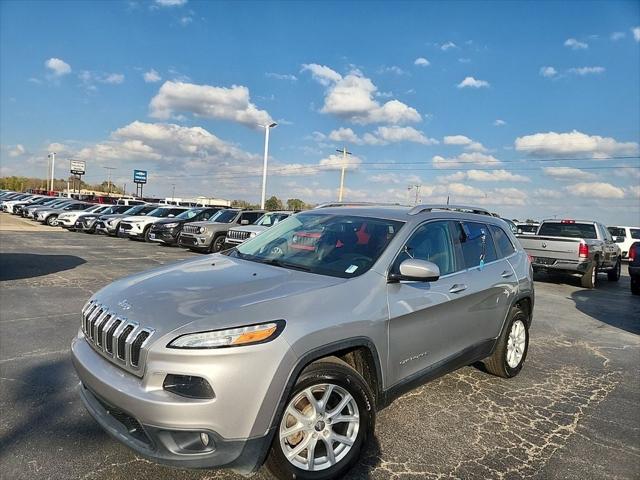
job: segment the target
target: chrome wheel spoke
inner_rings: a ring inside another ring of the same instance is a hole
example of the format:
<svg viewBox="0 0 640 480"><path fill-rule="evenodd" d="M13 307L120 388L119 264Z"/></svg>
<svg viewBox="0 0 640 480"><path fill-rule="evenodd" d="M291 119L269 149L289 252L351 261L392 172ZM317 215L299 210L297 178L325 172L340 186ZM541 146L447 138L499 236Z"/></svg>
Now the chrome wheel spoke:
<svg viewBox="0 0 640 480"><path fill-rule="evenodd" d="M307 451L307 466L310 471L314 470L315 460L315 450L317 443L317 438L312 438L309 443L309 445Z"/></svg>
<svg viewBox="0 0 640 480"><path fill-rule="evenodd" d="M320 408L323 413L326 409L327 403L334 389L333 385L329 384L326 388L320 401Z"/></svg>
<svg viewBox="0 0 640 480"><path fill-rule="evenodd" d="M299 423L304 423L304 422L309 420L304 414L295 408L295 406L291 405L287 408L286 413L294 417L298 422Z"/></svg>
<svg viewBox="0 0 640 480"><path fill-rule="evenodd" d="M281 439L285 439L306 429L307 427L302 423L298 421L299 422L295 425L287 429L288 430L281 431L280 436Z"/></svg>
<svg viewBox="0 0 640 480"><path fill-rule="evenodd" d="M333 466L336 462L335 454L332 443L329 439L323 437L323 441L325 444L326 449L327 453L327 459L330 465Z"/></svg>
<svg viewBox="0 0 640 480"><path fill-rule="evenodd" d="M338 442L346 445L351 446L353 445L354 441L348 437L334 433L330 438L331 439Z"/></svg>
<svg viewBox="0 0 640 480"><path fill-rule="evenodd" d="M291 459L295 457L303 451L308 448L309 444L310 444L311 436L307 435L296 447L289 452L287 454L287 458Z"/></svg>
<svg viewBox="0 0 640 480"><path fill-rule="evenodd" d="M350 415L336 415L332 420L332 424L344 423L345 422L349 423L358 422L359 420L360 419L356 416Z"/></svg>
<svg viewBox="0 0 640 480"><path fill-rule="evenodd" d="M321 412L320 407L317 400L313 394L313 393L310 387L304 391L305 396L313 408L314 412L313 411L313 415L317 415Z"/></svg>
<svg viewBox="0 0 640 480"><path fill-rule="evenodd" d="M353 398L350 394L345 392L345 395L337 406L329 412L327 412L328 416L331 418L341 413L342 411L345 407Z"/></svg>

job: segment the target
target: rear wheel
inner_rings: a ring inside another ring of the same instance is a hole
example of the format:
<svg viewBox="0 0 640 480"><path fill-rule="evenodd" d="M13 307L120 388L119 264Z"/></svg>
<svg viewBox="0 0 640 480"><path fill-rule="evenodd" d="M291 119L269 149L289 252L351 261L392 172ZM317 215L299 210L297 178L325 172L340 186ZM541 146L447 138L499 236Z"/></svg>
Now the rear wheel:
<svg viewBox="0 0 640 480"><path fill-rule="evenodd" d="M611 281L618 281L621 275L621 261L619 257L613 269L608 272L608 280Z"/></svg>
<svg viewBox="0 0 640 480"><path fill-rule="evenodd" d="M342 478L357 461L369 435L373 434L375 421L374 396L368 385L358 372L342 361L327 359L312 364L302 372L288 400L272 444L266 466L270 473L278 479L323 480Z"/></svg>
<svg viewBox="0 0 640 480"><path fill-rule="evenodd" d="M45 223L49 226L53 226L57 225L57 217L54 215L49 215L51 216L47 217Z"/></svg>
<svg viewBox="0 0 640 480"><path fill-rule="evenodd" d="M581 283L582 287L592 289L596 287L597 283L597 261L594 261L587 270L586 270L581 279Z"/></svg>
<svg viewBox="0 0 640 480"><path fill-rule="evenodd" d="M144 229L143 236L145 242L151 242L150 238L149 237L151 228L151 224Z"/></svg>
<svg viewBox="0 0 640 480"><path fill-rule="evenodd" d="M528 352L529 337L528 320L524 311L520 307L516 307L511 310L506 327L498 340L494 353L487 359L483 362L487 370L494 375L506 378L511 378L518 374L522 368Z"/></svg>

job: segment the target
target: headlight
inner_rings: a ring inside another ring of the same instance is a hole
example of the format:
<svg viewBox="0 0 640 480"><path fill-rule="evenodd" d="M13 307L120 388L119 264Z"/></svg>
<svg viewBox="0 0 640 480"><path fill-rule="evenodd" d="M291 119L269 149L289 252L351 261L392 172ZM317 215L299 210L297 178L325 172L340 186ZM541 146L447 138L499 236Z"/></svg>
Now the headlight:
<svg viewBox="0 0 640 480"><path fill-rule="evenodd" d="M176 222L171 223L163 224L164 227L168 228L172 228L178 226L178 223Z"/></svg>
<svg viewBox="0 0 640 480"><path fill-rule="evenodd" d="M206 232L206 227L201 226L200 228L199 226L199 233L202 234Z"/></svg>
<svg viewBox="0 0 640 480"><path fill-rule="evenodd" d="M284 320L278 320L272 322L261 324L229 329L186 334L178 337L169 343L167 347L172 348L203 349L230 347L263 343L275 339L281 332L284 328L285 324Z"/></svg>
<svg viewBox="0 0 640 480"><path fill-rule="evenodd" d="M257 232L250 232L249 237L250 238L252 238L256 236L257 234Z"/></svg>

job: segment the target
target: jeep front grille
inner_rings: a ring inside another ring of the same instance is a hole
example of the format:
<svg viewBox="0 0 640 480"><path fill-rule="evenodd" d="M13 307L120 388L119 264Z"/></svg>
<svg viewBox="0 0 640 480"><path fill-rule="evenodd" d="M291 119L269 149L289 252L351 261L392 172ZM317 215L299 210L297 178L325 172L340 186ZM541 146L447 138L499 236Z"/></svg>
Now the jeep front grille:
<svg viewBox="0 0 640 480"><path fill-rule="evenodd" d="M184 226L183 231L185 233L196 234L200 233L199 231L201 226L189 225L188 224Z"/></svg>
<svg viewBox="0 0 640 480"><path fill-rule="evenodd" d="M227 234L227 238L233 240L244 241L249 238L250 234L251 233L247 231L235 230L230 230Z"/></svg>
<svg viewBox="0 0 640 480"><path fill-rule="evenodd" d="M139 376L143 375L144 349L155 330L141 327L135 322L109 312L107 307L95 302L89 302L82 311L82 329L88 343L99 353L114 363Z"/></svg>

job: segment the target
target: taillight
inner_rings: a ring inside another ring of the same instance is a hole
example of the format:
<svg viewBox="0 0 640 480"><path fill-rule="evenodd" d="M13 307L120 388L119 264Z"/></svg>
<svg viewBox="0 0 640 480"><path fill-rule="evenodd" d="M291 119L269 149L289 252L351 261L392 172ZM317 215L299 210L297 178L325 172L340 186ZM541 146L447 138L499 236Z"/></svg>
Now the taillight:
<svg viewBox="0 0 640 480"><path fill-rule="evenodd" d="M589 248L587 244L583 243L582 242L579 246L579 257L582 258L588 258L589 254Z"/></svg>
<svg viewBox="0 0 640 480"><path fill-rule="evenodd" d="M633 263L635 259L636 255L636 244L634 243L630 248L628 255L629 259L630 262Z"/></svg>

